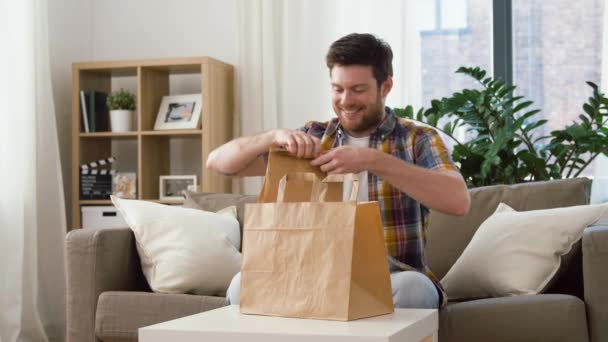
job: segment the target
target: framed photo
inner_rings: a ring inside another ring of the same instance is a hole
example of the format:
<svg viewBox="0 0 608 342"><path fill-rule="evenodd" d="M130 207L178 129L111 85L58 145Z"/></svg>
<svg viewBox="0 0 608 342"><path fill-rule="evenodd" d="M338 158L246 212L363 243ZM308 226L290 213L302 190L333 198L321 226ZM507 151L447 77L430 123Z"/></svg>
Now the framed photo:
<svg viewBox="0 0 608 342"><path fill-rule="evenodd" d="M112 181L113 193L116 197L128 199L136 199L136 173L116 173Z"/></svg>
<svg viewBox="0 0 608 342"><path fill-rule="evenodd" d="M159 183L159 194L160 200L168 200L183 199L183 192L193 187L196 188L197 184L196 175L185 175L175 176L168 175L164 176L160 176Z"/></svg>
<svg viewBox="0 0 608 342"><path fill-rule="evenodd" d="M190 94L184 95L164 96L161 103L155 122L154 130L185 129L196 129L200 120L202 104L202 98L201 94Z"/></svg>

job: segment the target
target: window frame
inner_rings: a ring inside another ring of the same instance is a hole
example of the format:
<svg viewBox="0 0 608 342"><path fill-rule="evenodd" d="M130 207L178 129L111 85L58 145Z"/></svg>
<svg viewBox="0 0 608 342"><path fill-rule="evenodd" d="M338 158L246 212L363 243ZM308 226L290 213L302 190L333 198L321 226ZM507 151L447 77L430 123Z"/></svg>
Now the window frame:
<svg viewBox="0 0 608 342"><path fill-rule="evenodd" d="M494 78L499 78L509 84L513 84L513 43L512 20L512 0L493 0L493 40L492 44L493 48L493 72Z"/></svg>

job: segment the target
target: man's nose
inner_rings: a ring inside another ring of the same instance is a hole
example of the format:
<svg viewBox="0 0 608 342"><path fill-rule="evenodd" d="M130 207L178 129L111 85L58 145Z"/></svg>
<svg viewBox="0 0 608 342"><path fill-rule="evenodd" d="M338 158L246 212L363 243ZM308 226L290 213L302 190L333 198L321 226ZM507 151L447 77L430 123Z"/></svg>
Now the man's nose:
<svg viewBox="0 0 608 342"><path fill-rule="evenodd" d="M345 106L349 105L353 103L353 97L352 93L348 91L344 91L340 100L340 104L343 106Z"/></svg>

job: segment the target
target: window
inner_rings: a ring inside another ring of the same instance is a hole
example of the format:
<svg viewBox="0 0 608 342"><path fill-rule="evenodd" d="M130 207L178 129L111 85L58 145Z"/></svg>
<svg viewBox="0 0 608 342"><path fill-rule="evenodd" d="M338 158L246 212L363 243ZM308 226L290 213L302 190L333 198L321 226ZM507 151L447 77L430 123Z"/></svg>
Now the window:
<svg viewBox="0 0 608 342"><path fill-rule="evenodd" d="M517 86L517 94L535 102L530 109L542 109L535 119L547 119L548 123L535 130L537 137L550 135L551 130L561 129L575 121L580 122L579 116L583 111L582 106L593 92L585 81L591 81L601 86L604 2L600 0L582 0L574 7L570 0L409 0L414 6L415 12L408 22L416 24L416 44L412 44L402 51L401 55L411 54L420 60L404 61L404 65L416 65L415 70L407 70L404 76L420 82L413 95L407 93L403 101L417 108L422 107L429 108L431 100L446 97L465 88L480 88L479 84L466 76L454 73L460 66L479 67L487 71L488 75L508 81ZM455 133L458 140L465 140L471 137L462 130ZM594 166L587 167L583 175L587 176L594 173ZM608 92L608 84L604 84L603 92ZM450 145L450 139L443 139ZM538 144L546 144L548 139Z"/></svg>
<svg viewBox="0 0 608 342"><path fill-rule="evenodd" d="M578 116L583 112L582 105L591 94L591 88L584 82L591 81L599 85L601 80L602 59L603 1L591 0L580 0L575 7L570 0L513 0L512 13L513 37L513 82L518 88L518 93L535 102L534 107L543 110L540 114L549 122L537 130L543 135L549 135L552 130L561 129L575 121L579 121ZM593 174L593 164L584 171L587 176Z"/></svg>
<svg viewBox="0 0 608 342"><path fill-rule="evenodd" d="M420 30L423 34L432 34L461 33L469 28L468 25L467 0L418 0L417 5L419 7L418 26Z"/></svg>
<svg viewBox="0 0 608 342"><path fill-rule="evenodd" d="M463 28L459 25L468 25L468 29L460 31L457 35L448 30L440 30L432 34L427 34L421 30L422 103L423 107L429 107L431 99L439 99L466 88L474 88L479 86L476 82L466 76L454 73L461 66L479 66L492 74L492 0L446 0L426 1L420 1L440 7L436 12L437 16L422 16L428 21L426 28L433 19L442 28ZM421 8L421 12L429 10L426 5Z"/></svg>

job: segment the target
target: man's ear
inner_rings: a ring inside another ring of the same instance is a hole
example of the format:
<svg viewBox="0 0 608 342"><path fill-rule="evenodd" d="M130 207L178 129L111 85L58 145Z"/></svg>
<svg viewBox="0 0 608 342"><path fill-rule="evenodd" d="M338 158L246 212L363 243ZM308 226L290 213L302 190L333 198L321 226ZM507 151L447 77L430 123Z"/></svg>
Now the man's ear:
<svg viewBox="0 0 608 342"><path fill-rule="evenodd" d="M387 96L391 90L393 85L393 81L392 76L388 76L388 78L382 83L380 91L381 91L381 95L383 98Z"/></svg>

